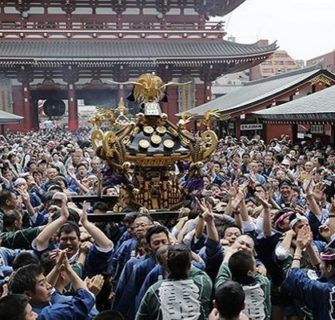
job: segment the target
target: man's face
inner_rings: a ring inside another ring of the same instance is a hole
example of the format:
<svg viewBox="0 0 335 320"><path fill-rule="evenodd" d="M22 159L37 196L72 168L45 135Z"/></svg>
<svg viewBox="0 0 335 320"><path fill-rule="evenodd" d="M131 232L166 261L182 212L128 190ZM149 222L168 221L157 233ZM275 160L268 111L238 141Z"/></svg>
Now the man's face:
<svg viewBox="0 0 335 320"><path fill-rule="evenodd" d="M26 191L28 188L28 184L25 182L21 183L16 185L16 189L23 190L21 191Z"/></svg>
<svg viewBox="0 0 335 320"><path fill-rule="evenodd" d="M15 164L17 159L16 156L12 156L10 159L10 162L13 164Z"/></svg>
<svg viewBox="0 0 335 320"><path fill-rule="evenodd" d="M36 306L48 303L51 301L51 292L52 287L47 281L44 275L40 273L40 275L36 277L36 281L35 290L34 292L29 291L27 294L30 298L30 301L33 306Z"/></svg>
<svg viewBox="0 0 335 320"><path fill-rule="evenodd" d="M6 170L8 171L5 171L4 175L3 173L4 178L8 180L8 181L12 181L13 179L13 174L10 170Z"/></svg>
<svg viewBox="0 0 335 320"><path fill-rule="evenodd" d="M152 226L152 223L148 218L144 217L140 217L134 220L134 230L135 236L139 239L145 237L145 235L150 226Z"/></svg>
<svg viewBox="0 0 335 320"><path fill-rule="evenodd" d="M7 207L12 210L13 209L15 209L18 203L17 202L17 197L15 193L11 193L11 195L7 201L6 202Z"/></svg>
<svg viewBox="0 0 335 320"><path fill-rule="evenodd" d="M203 177L204 187L205 189L209 184L210 182L208 177Z"/></svg>
<svg viewBox="0 0 335 320"><path fill-rule="evenodd" d="M286 176L286 173L282 170L278 170L276 174L276 178L279 180L284 180Z"/></svg>
<svg viewBox="0 0 335 320"><path fill-rule="evenodd" d="M57 170L54 168L48 168L47 171L47 177L49 180L53 180L58 174Z"/></svg>
<svg viewBox="0 0 335 320"><path fill-rule="evenodd" d="M300 230L304 227L308 225L308 222L304 221L305 220L301 220L299 221L294 225L293 229L296 234L298 234L299 230Z"/></svg>
<svg viewBox="0 0 335 320"><path fill-rule="evenodd" d="M93 161L92 160L91 165L92 170L96 171L97 169L98 171L99 163L97 162Z"/></svg>
<svg viewBox="0 0 335 320"><path fill-rule="evenodd" d="M82 153L83 152L78 151L74 152L72 156L72 160L74 165L78 165L81 162L82 158Z"/></svg>
<svg viewBox="0 0 335 320"><path fill-rule="evenodd" d="M283 198L289 198L291 195L291 191L292 191L291 187L287 186L288 185L284 185L280 187L280 192Z"/></svg>
<svg viewBox="0 0 335 320"><path fill-rule="evenodd" d="M312 162L311 161L307 161L309 162L306 162L304 167L307 172L311 172L314 166Z"/></svg>
<svg viewBox="0 0 335 320"><path fill-rule="evenodd" d="M264 159L264 162L265 166L272 166L273 162L272 157L268 156L267 155Z"/></svg>
<svg viewBox="0 0 335 320"><path fill-rule="evenodd" d="M335 162L335 156L334 155L330 155L327 160L330 165L333 165Z"/></svg>
<svg viewBox="0 0 335 320"><path fill-rule="evenodd" d="M112 187L113 188L108 188L106 192L106 195L109 196L118 196L118 190L117 192L116 188Z"/></svg>
<svg viewBox="0 0 335 320"><path fill-rule="evenodd" d="M239 251L245 250L253 254L254 254L254 244L253 240L249 236L243 235L242 235L238 237L232 246L234 248L238 250Z"/></svg>
<svg viewBox="0 0 335 320"><path fill-rule="evenodd" d="M71 231L70 233L61 233L59 241L60 245L60 249L63 250L67 248L68 250L68 256L70 257L77 253L80 244L80 240L77 235L75 231Z"/></svg>
<svg viewBox="0 0 335 320"><path fill-rule="evenodd" d="M154 255L157 251L157 250L163 246L168 245L169 243L169 239L167 235L163 232L155 234L153 234L150 239L150 247Z"/></svg>
<svg viewBox="0 0 335 320"><path fill-rule="evenodd" d="M224 233L224 239L228 241L229 242L229 246L231 246L241 234L240 230L238 228L234 227L230 227L226 229Z"/></svg>
<svg viewBox="0 0 335 320"><path fill-rule="evenodd" d="M216 162L213 166L213 169L216 174L221 170L221 168L219 164L217 163Z"/></svg>
<svg viewBox="0 0 335 320"><path fill-rule="evenodd" d="M250 156L248 155L244 155L242 158L242 160L244 164L248 164L250 161Z"/></svg>
<svg viewBox="0 0 335 320"><path fill-rule="evenodd" d="M78 173L80 177L84 177L86 176L88 171L85 166L81 165L78 169Z"/></svg>
<svg viewBox="0 0 335 320"><path fill-rule="evenodd" d="M33 320L37 319L38 315L37 313L32 310L32 306L28 303L24 311L24 320Z"/></svg>
<svg viewBox="0 0 335 320"><path fill-rule="evenodd" d="M32 172L36 170L36 164L35 163L31 163L29 167L29 171Z"/></svg>
<svg viewBox="0 0 335 320"><path fill-rule="evenodd" d="M39 172L43 173L46 172L47 168L47 163L43 162L37 165L39 166L37 167L39 171Z"/></svg>
<svg viewBox="0 0 335 320"><path fill-rule="evenodd" d="M249 165L249 168L250 172L256 173L258 166L259 165L255 162L251 162Z"/></svg>
<svg viewBox="0 0 335 320"><path fill-rule="evenodd" d="M297 163L298 161L298 165L303 165L305 163L305 159L304 156L300 155L302 156L299 156Z"/></svg>
<svg viewBox="0 0 335 320"><path fill-rule="evenodd" d="M33 176L35 181L35 182L40 183L42 179L42 174L39 172L35 172Z"/></svg>

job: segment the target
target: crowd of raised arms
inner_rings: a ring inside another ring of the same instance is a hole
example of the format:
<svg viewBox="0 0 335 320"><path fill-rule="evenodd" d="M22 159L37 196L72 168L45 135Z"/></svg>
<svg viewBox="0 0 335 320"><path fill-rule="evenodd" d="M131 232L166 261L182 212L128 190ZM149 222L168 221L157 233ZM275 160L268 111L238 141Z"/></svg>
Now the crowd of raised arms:
<svg viewBox="0 0 335 320"><path fill-rule="evenodd" d="M0 320L69 319L119 320L240 319L262 320L267 319L335 319L335 151L332 146L323 145L320 140L306 141L294 144L285 136L272 140L268 146L258 137L252 140L227 137L221 140L216 151L203 167L203 187L192 193L178 217L167 225L153 220L148 210L142 207L138 213L127 212L121 224L109 221L93 223L88 220L90 213L103 215L114 209L108 201L75 203L70 199L75 195L118 195L120 186L111 184L108 178L109 165L96 157L89 140L89 128L83 128L75 134L58 129L47 129L32 133L8 133L0 138L0 230L1 234L0 255ZM176 163L170 171L178 177L182 188L187 180L189 163Z"/></svg>

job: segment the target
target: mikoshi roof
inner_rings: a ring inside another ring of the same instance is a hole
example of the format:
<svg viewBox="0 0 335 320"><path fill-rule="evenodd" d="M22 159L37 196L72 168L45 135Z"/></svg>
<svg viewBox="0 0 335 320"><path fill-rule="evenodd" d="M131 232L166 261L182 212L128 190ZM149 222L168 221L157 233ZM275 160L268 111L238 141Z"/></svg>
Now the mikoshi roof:
<svg viewBox="0 0 335 320"><path fill-rule="evenodd" d="M275 120L290 120L313 121L335 121L335 85L317 92L275 107L254 112L253 113L256 117L264 119Z"/></svg>
<svg viewBox="0 0 335 320"><path fill-rule="evenodd" d="M335 75L325 70L323 70L318 66L311 67L259 80L247 82L235 90L231 90L225 95L189 110L188 111L199 117L209 110L217 110L222 113L231 113L245 110L250 107L274 98L278 95L282 94L286 91L295 87L309 80L314 78L320 74L324 74L326 75L335 81Z"/></svg>
<svg viewBox="0 0 335 320"><path fill-rule="evenodd" d="M19 123L22 119L23 121L23 117L21 116L16 115L11 113L0 110L0 124L10 124Z"/></svg>
<svg viewBox="0 0 335 320"><path fill-rule="evenodd" d="M235 59L240 59L268 55L274 52L277 48L276 42L263 48L256 44L241 44L220 39L216 40L203 39L163 40L152 41L143 39L140 41L125 39L127 40L52 40L48 41L36 40L4 40L0 42L0 65L16 62L24 60L28 63L32 63L42 61L86 61L94 60L115 61L157 61L162 64L164 60L195 59L208 59L212 60L219 59L231 60L233 64Z"/></svg>

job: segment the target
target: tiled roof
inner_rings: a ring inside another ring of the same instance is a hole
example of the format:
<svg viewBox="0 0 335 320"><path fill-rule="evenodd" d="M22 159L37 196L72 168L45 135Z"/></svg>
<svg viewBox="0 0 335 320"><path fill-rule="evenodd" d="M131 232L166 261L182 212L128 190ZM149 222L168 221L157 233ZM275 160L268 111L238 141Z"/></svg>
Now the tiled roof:
<svg viewBox="0 0 335 320"><path fill-rule="evenodd" d="M247 45L221 40L200 39L196 40L140 40L72 40L13 40L0 41L0 59L21 60L19 59L54 60L64 60L68 59L77 60L92 60L96 59L125 61L129 60L134 61L143 61L179 59L225 59L248 58L255 56L261 56L268 55L274 52L278 46L274 43L266 47L261 47L256 44Z"/></svg>
<svg viewBox="0 0 335 320"><path fill-rule="evenodd" d="M276 76L246 83L241 87L236 90L230 91L225 95L194 108L187 110L197 115L203 115L208 110L216 109L223 113L230 113L246 109L251 106L254 106L280 94L291 88L293 88L303 82L313 78L320 73L325 73L335 80L335 76L329 72L322 70L317 66L307 68Z"/></svg>
<svg viewBox="0 0 335 320"><path fill-rule="evenodd" d="M327 121L335 119L335 85L326 89L320 91L298 99L286 103L279 106L274 107L267 109L258 111L253 113L255 115L260 118L266 119L277 120L314 120L319 121L323 120Z"/></svg>
<svg viewBox="0 0 335 320"><path fill-rule="evenodd" d="M223 0L225 1L220 0L216 0L215 6L214 8L209 10L209 14L213 16L223 16L231 12L243 3L246 0Z"/></svg>
<svg viewBox="0 0 335 320"><path fill-rule="evenodd" d="M0 110L0 124L6 124L15 123L19 123L22 119L23 121L23 117L21 116L16 115L11 113Z"/></svg>

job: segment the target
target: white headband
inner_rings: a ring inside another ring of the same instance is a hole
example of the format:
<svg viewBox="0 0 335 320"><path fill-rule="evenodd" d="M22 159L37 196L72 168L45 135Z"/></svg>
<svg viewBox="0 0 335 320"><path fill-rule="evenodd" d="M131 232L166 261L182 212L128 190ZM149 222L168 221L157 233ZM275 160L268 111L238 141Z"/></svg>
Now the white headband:
<svg viewBox="0 0 335 320"><path fill-rule="evenodd" d="M308 219L303 215L299 214L301 213L296 213L296 218L291 221L289 225L290 228L292 229L296 223L300 221L304 221L308 223Z"/></svg>

